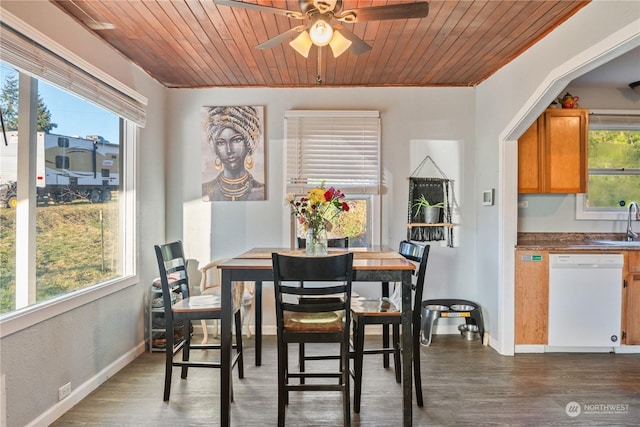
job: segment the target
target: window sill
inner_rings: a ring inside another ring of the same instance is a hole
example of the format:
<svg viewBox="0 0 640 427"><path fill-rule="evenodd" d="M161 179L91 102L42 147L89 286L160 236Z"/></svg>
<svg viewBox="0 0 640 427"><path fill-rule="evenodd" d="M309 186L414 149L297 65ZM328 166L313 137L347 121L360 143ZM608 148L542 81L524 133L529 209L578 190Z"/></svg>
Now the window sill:
<svg viewBox="0 0 640 427"><path fill-rule="evenodd" d="M38 304L0 316L0 339L28 328L34 325L92 302L138 283L138 276L128 276L130 277L120 278L113 281L97 285Z"/></svg>
<svg viewBox="0 0 640 427"><path fill-rule="evenodd" d="M626 221L628 217L628 213L626 209L606 210L607 209L595 210L585 210L585 194L576 194L576 220L597 220Z"/></svg>

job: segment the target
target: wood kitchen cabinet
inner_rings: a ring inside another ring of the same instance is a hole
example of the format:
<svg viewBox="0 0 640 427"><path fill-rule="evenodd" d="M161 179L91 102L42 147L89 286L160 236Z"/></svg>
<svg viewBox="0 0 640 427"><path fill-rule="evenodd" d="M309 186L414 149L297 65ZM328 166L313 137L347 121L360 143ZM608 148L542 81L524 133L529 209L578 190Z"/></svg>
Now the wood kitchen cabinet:
<svg viewBox="0 0 640 427"><path fill-rule="evenodd" d="M640 345L640 251L628 251L625 258L626 263L625 274L625 283L626 281L625 293L623 297L623 326L625 334L625 339L623 342L628 345Z"/></svg>
<svg viewBox="0 0 640 427"><path fill-rule="evenodd" d="M549 274L549 251L532 251L516 250L515 255L515 344L547 344L548 340Z"/></svg>
<svg viewBox="0 0 640 427"><path fill-rule="evenodd" d="M587 188L587 168L588 110L582 109L548 109L522 136L518 142L518 193L585 193Z"/></svg>

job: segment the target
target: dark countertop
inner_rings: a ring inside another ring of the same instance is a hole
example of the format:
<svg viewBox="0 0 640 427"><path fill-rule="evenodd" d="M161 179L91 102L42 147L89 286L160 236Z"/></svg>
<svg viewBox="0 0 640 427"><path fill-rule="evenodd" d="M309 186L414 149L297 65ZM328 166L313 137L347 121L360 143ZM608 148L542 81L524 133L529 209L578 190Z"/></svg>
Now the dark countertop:
<svg viewBox="0 0 640 427"><path fill-rule="evenodd" d="M625 235L622 233L555 233L551 232L529 233L518 233L516 248L518 250L534 250L557 251L617 251L640 250L640 245L625 244L624 239ZM596 242L599 240L616 241L620 241L620 244L608 244Z"/></svg>

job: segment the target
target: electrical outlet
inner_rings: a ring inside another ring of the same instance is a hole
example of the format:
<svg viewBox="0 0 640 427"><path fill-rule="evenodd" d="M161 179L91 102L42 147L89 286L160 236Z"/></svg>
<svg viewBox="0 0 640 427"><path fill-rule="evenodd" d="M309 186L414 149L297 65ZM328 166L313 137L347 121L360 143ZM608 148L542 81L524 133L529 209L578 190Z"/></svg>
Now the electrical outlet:
<svg viewBox="0 0 640 427"><path fill-rule="evenodd" d="M528 201L519 201L518 204L518 208L528 208Z"/></svg>
<svg viewBox="0 0 640 427"><path fill-rule="evenodd" d="M62 400L70 395L71 391L71 384L70 382L65 384L59 388L59 400Z"/></svg>

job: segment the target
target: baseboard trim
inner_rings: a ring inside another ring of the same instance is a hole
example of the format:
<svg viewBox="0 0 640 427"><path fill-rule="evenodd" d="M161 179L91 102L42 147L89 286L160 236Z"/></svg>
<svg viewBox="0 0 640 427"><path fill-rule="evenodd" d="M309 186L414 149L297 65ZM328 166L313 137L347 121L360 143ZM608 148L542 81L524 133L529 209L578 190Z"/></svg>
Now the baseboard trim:
<svg viewBox="0 0 640 427"><path fill-rule="evenodd" d="M526 345L518 344L520 345L515 345L515 353L544 353L545 351L545 346L540 344L532 344Z"/></svg>
<svg viewBox="0 0 640 427"><path fill-rule="evenodd" d="M640 346L636 345L623 345L616 347L552 347L540 344L535 345L515 345L515 353L555 353L559 352L566 353L608 353L613 352L619 354L635 354L640 353Z"/></svg>
<svg viewBox="0 0 640 427"><path fill-rule="evenodd" d="M127 365L145 351L145 344L143 341L109 365L86 382L76 387L68 397L58 402L27 425L27 427L35 427L48 426L69 410L116 373Z"/></svg>

